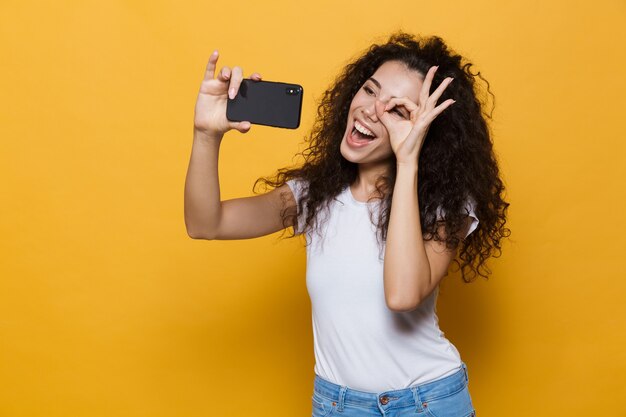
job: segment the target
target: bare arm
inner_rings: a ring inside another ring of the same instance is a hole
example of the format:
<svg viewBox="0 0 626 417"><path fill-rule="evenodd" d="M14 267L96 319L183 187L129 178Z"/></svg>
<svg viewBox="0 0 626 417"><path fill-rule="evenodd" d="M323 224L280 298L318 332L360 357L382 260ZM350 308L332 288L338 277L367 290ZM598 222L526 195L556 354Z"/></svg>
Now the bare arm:
<svg viewBox="0 0 626 417"><path fill-rule="evenodd" d="M404 311L413 309L417 306L432 285L431 276L431 267L426 252L421 230L417 192L417 165L411 166L398 165L397 174L390 214L387 241L385 251L384 274L384 290L387 304L393 311Z"/></svg>
<svg viewBox="0 0 626 417"><path fill-rule="evenodd" d="M221 138L212 139L200 132L194 130L194 135L191 155L185 183L184 208L185 222L188 235L193 238L200 238L206 235L209 236L219 225L221 214L221 208L220 191L218 175L218 157Z"/></svg>
<svg viewBox="0 0 626 417"><path fill-rule="evenodd" d="M391 310L400 312L414 310L433 291L447 273L448 268L456 255L456 250L446 250L445 243L430 241L424 242L420 222L418 198L418 167L419 155L430 124L441 112L454 103L454 99L449 99L438 105L435 104L453 78L447 77L430 96L430 88L437 66L432 66L424 78L417 103L406 97L395 97L384 103L376 101L377 114L389 132L391 145L396 157L397 167L397 175L390 214L384 268L384 287L386 302ZM410 117L393 118L388 111L397 106L405 107L410 113ZM467 222L465 233L469 226Z"/></svg>
<svg viewBox="0 0 626 417"><path fill-rule="evenodd" d="M410 311L418 307L423 300L428 297L441 281L448 273L449 266L457 254L456 250L447 249L445 243L432 240L424 241L421 228L417 192L417 166L409 166L399 165L395 184L387 238L384 267L384 290L387 304L391 310L399 312ZM467 233L471 224L471 220L468 216L464 229L457 235L462 239ZM446 236L442 225L439 230L441 235Z"/></svg>
<svg viewBox="0 0 626 417"><path fill-rule="evenodd" d="M234 98L244 77L241 67L223 67L215 79L215 71L218 55L216 50L210 57L200 89L195 108L193 146L185 183L184 213L187 232L190 237L200 239L243 239L261 236L278 231L291 224L283 225L281 211L286 209L288 214L295 211L295 199L286 184L263 195L221 201L218 174L218 158L220 145L225 133L233 128L244 134L250 130L251 124L247 121L237 122L229 121L226 117L226 105L228 97ZM254 80L261 80L260 74L254 73L250 78Z"/></svg>
<svg viewBox="0 0 626 417"><path fill-rule="evenodd" d="M196 130L194 137L192 152L185 185L185 221L188 235L195 239L221 239L245 239L258 237L273 233L293 224L283 225L281 211L286 210L286 214L294 214L296 209L296 201L288 186L284 185L262 195L221 201L218 174L218 157L221 140L209 138Z"/></svg>

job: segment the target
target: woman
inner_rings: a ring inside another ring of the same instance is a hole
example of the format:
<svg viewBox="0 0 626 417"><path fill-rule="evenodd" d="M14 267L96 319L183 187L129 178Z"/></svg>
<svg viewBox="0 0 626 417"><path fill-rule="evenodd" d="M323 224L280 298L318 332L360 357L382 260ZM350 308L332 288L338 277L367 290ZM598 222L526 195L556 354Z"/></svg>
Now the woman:
<svg viewBox="0 0 626 417"><path fill-rule="evenodd" d="M458 255L463 279L483 275L484 263L510 231L504 227L508 204L501 198L504 191L486 121L476 89L471 64L450 50L439 37L420 39L399 31L381 45L373 45L346 68L322 98L308 148L303 153L305 163L300 168L280 169L274 179L258 179L276 188L259 196L220 201L218 174L218 151L223 135L228 129L249 132L250 122L229 122L225 116L227 96L234 97L242 80L242 69L223 67L214 80L218 52L211 55L196 104L194 142L185 190L185 218L189 236L202 239L244 239L267 235L293 226L294 235L305 235L307 247L307 288L312 302L315 360L313 416L473 416L475 411L468 391L468 370L456 349L439 329L435 310L439 284ZM249 78L261 80L256 72Z"/></svg>

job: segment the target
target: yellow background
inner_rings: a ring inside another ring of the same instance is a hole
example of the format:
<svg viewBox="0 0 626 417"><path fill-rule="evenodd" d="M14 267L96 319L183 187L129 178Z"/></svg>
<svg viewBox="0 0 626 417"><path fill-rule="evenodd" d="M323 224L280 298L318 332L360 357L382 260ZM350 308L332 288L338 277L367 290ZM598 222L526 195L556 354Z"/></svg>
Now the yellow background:
<svg viewBox="0 0 626 417"><path fill-rule="evenodd" d="M209 55L216 47L221 53L219 65L242 65L245 76L256 70L267 80L302 83L305 90L302 126L296 131L254 126L248 134L228 133L221 148L220 175L223 199L252 195L253 180L293 163L315 114L315 102L344 64L373 42L383 41L393 29L440 36L478 66L496 95L494 140L508 192L511 238L504 241L503 256L491 260L492 277L464 286L457 272L444 283L439 300L440 325L468 365L472 397L479 416L626 416L625 284L624 156L625 38L626 4L623 0L590 2L511 2L321 1L307 2L43 1L3 0L0 4L0 235L0 417L291 416L310 416L314 364L309 301L305 285L305 253L300 240L278 240L279 234L245 241L198 241L187 237L183 214L184 180L191 150L194 103Z"/></svg>

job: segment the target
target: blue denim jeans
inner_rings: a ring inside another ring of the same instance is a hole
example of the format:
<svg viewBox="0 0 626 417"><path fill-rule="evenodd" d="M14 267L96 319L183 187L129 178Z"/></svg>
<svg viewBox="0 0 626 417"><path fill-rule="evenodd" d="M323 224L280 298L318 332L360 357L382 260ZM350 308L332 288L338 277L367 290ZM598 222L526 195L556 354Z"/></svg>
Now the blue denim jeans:
<svg viewBox="0 0 626 417"><path fill-rule="evenodd" d="M314 386L314 391L312 399L313 417L341 416L346 417L472 417L476 415L471 399L468 388L469 379L466 364L462 362L462 367L456 372L440 379L398 390L387 391L378 393L361 391L335 384L315 375Z"/></svg>

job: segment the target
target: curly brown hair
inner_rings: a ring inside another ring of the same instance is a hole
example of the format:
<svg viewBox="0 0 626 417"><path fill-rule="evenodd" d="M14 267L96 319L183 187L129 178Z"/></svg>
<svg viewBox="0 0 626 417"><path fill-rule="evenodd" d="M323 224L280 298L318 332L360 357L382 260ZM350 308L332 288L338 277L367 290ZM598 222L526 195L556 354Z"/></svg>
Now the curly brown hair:
<svg viewBox="0 0 626 417"><path fill-rule="evenodd" d="M291 179L302 179L307 185L298 203L297 213L281 212L285 227L295 223L297 217L306 212L303 232L316 230L318 214L329 207L330 202L358 177L358 164L346 160L340 152L340 144L347 125L349 109L353 98L368 78L386 61L400 61L425 76L431 66L438 66L430 90L430 95L446 77L453 77L455 81L444 90L439 102L453 97L457 102L437 116L431 124L419 155L417 188L421 225L425 240L445 241L446 247L454 249L461 245L458 256L462 263L455 259L465 282L471 282L477 274L486 278L491 272L485 263L490 256L497 257L501 255L501 238L510 236L510 230L504 227L509 204L503 199L505 188L500 176L487 119L492 119L495 97L480 72L474 73L470 70L473 64L449 48L439 36L421 38L400 31L392 34L386 43L371 45L368 50L346 66L323 95L317 109L317 117L310 133L309 147L300 153L305 159L301 167L279 169L273 177L261 177L254 183L253 191L260 181L272 187L279 187ZM396 175L395 156L387 173L378 178L376 185L381 206L376 224L379 242L386 240ZM456 236L464 225L468 198L472 198L476 203L474 209L479 221L478 227L463 240ZM479 87L477 77L487 84L487 92L494 100L489 114L483 111L488 98ZM438 206L447 214L442 221L437 218ZM445 237L439 236L438 227L444 224Z"/></svg>

